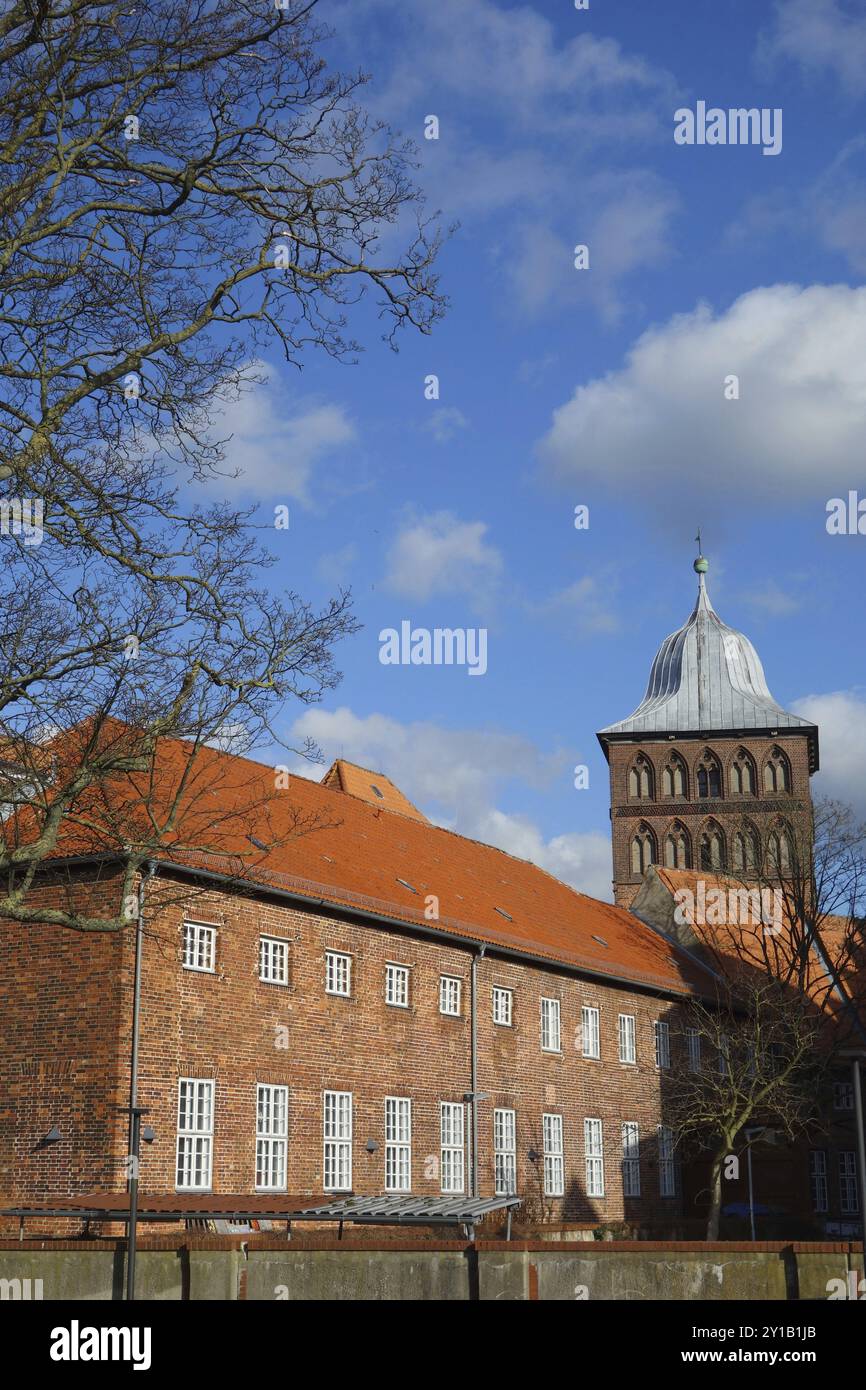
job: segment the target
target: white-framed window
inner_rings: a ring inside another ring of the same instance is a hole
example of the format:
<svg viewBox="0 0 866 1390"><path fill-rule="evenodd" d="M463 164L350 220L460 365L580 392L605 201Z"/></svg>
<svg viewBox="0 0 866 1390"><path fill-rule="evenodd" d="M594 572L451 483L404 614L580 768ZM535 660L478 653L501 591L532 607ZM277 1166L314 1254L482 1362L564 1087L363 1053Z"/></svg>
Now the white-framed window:
<svg viewBox="0 0 866 1390"><path fill-rule="evenodd" d="M323 1099L324 1191L350 1191L352 1183L352 1093L325 1090Z"/></svg>
<svg viewBox="0 0 866 1390"><path fill-rule="evenodd" d="M591 1197L604 1197L603 1135L601 1119L587 1118L584 1121L584 1134L586 1181L586 1194Z"/></svg>
<svg viewBox="0 0 866 1390"><path fill-rule="evenodd" d="M288 985L288 941L281 938L262 936L260 940L259 979L263 982L284 985Z"/></svg>
<svg viewBox="0 0 866 1390"><path fill-rule="evenodd" d="M215 959L216 927L212 925L185 921L183 925L183 967L186 969L210 973L215 972Z"/></svg>
<svg viewBox="0 0 866 1390"><path fill-rule="evenodd" d="M439 1008L441 1014L455 1017L460 1016L461 1004L462 982L458 977L443 975L440 979L440 1001Z"/></svg>
<svg viewBox="0 0 866 1390"><path fill-rule="evenodd" d="M513 992L509 989L498 987L493 987L492 994L493 1023L503 1026L511 1026L513 1015Z"/></svg>
<svg viewBox="0 0 866 1390"><path fill-rule="evenodd" d="M581 1017L583 1056L589 1058L600 1058L600 1041L599 1008L590 1006L583 1006Z"/></svg>
<svg viewBox="0 0 866 1390"><path fill-rule="evenodd" d="M854 1151L841 1151L838 1155L838 1162L840 1201L840 1209L843 1214L856 1214L859 1210L856 1170L856 1156Z"/></svg>
<svg viewBox="0 0 866 1390"><path fill-rule="evenodd" d="M561 1016L560 1001L552 998L541 997L541 1047L543 1051L556 1052L561 1051Z"/></svg>
<svg viewBox="0 0 866 1390"><path fill-rule="evenodd" d="M214 1112L214 1080L180 1077L178 1085L178 1106L176 1184L178 1189L209 1190L212 1184L212 1167Z"/></svg>
<svg viewBox="0 0 866 1390"><path fill-rule="evenodd" d="M658 1130L659 1184L660 1197L674 1197L676 1193L676 1163L674 1152L673 1131L669 1126L659 1125Z"/></svg>
<svg viewBox="0 0 866 1390"><path fill-rule="evenodd" d="M730 1048L730 1040L728 1034L721 1034L719 1038L719 1046L717 1054L717 1069L720 1074L724 1075L728 1068Z"/></svg>
<svg viewBox="0 0 866 1390"><path fill-rule="evenodd" d="M640 1152L639 1127L636 1122L623 1122L622 1127L622 1185L624 1197L640 1197Z"/></svg>
<svg viewBox="0 0 866 1390"><path fill-rule="evenodd" d="M836 1081L833 1084L833 1109L839 1111L852 1111L854 1107L854 1088L852 1082Z"/></svg>
<svg viewBox="0 0 866 1390"><path fill-rule="evenodd" d="M442 1193L462 1193L464 1188L465 1107L462 1103L440 1102L441 1187Z"/></svg>
<svg viewBox="0 0 866 1390"><path fill-rule="evenodd" d="M495 1174L495 1195L513 1195L516 1191L516 1115L513 1109L495 1108L493 1115L494 1158Z"/></svg>
<svg viewBox="0 0 866 1390"><path fill-rule="evenodd" d="M656 1020L654 1024L655 1058L655 1063L658 1068L665 1069L670 1067L670 1031L668 1022Z"/></svg>
<svg viewBox="0 0 866 1390"><path fill-rule="evenodd" d="M256 1189L285 1191L287 1180L288 1098L288 1087L283 1085L257 1084L256 1149Z"/></svg>
<svg viewBox="0 0 866 1390"><path fill-rule="evenodd" d="M386 963L385 1002L392 1007L408 1008L409 1002L409 968L398 964Z"/></svg>
<svg viewBox="0 0 866 1390"><path fill-rule="evenodd" d="M695 1028L687 1028L686 1033L688 1067L689 1071L694 1073L701 1072L701 1038L699 1030Z"/></svg>
<svg viewBox="0 0 866 1390"><path fill-rule="evenodd" d="M543 1159L544 1170L543 1174L544 1196L558 1197L564 1194L563 1120L561 1114L544 1113L542 1117Z"/></svg>
<svg viewBox="0 0 866 1390"><path fill-rule="evenodd" d="M411 1188L411 1100L407 1098L385 1097L385 1183L387 1191L409 1192Z"/></svg>
<svg viewBox="0 0 866 1390"><path fill-rule="evenodd" d="M351 991L351 971L352 959L350 955L331 951L327 951L325 955L325 985L326 993L343 996L349 996Z"/></svg>
<svg viewBox="0 0 866 1390"><path fill-rule="evenodd" d="M636 1063L636 1032L635 1019L633 1015L620 1014L618 1020L619 1056L620 1063Z"/></svg>
<svg viewBox="0 0 866 1390"><path fill-rule="evenodd" d="M827 1154L825 1150L811 1150L810 1155L809 1173L810 1177L810 1194L813 1213L826 1213L828 1209L828 1189Z"/></svg>

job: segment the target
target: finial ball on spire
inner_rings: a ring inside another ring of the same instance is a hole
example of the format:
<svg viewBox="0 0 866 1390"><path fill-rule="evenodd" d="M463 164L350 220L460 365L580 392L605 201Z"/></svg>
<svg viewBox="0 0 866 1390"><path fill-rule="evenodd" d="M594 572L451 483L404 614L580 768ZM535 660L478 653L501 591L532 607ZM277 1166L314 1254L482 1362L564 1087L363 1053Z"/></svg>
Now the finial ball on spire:
<svg viewBox="0 0 866 1390"><path fill-rule="evenodd" d="M696 573L701 574L706 574L709 567L708 560L703 555L699 555L693 563L693 567Z"/></svg>

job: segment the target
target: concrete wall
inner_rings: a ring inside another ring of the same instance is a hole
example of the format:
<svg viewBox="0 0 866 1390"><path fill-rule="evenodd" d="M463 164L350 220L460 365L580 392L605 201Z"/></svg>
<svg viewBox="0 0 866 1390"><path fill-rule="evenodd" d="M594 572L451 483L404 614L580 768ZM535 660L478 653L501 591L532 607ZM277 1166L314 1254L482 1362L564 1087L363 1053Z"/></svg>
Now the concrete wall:
<svg viewBox="0 0 866 1390"><path fill-rule="evenodd" d="M475 1244L418 1242L358 1243L308 1238L287 1243L204 1239L177 1245L163 1239L138 1250L137 1293L142 1300L347 1300L504 1301L717 1300L790 1301L827 1298L829 1280L847 1280L849 1270L863 1271L859 1246L848 1244L725 1243L721 1244L625 1242L571 1243L479 1241ZM4 1242L0 1246L0 1299L41 1298L45 1301L118 1299L122 1296L125 1264L122 1243Z"/></svg>

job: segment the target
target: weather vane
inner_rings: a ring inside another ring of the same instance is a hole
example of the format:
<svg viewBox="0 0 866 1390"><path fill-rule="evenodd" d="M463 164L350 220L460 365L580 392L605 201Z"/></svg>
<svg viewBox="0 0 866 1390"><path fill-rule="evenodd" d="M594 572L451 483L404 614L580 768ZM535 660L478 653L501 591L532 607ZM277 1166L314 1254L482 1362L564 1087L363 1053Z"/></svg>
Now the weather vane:
<svg viewBox="0 0 866 1390"><path fill-rule="evenodd" d="M701 532L699 528L695 539L697 543L698 549L698 555L700 556L702 552L701 541Z"/></svg>

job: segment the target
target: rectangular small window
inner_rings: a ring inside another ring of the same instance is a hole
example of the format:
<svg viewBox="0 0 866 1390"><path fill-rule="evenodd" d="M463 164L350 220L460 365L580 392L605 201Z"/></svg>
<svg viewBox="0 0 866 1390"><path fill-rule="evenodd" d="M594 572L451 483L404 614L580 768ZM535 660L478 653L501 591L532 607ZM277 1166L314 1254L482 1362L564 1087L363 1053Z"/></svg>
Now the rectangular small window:
<svg viewBox="0 0 866 1390"><path fill-rule="evenodd" d="M856 1170L856 1156L854 1151L843 1151L838 1154L839 1183L840 1193L840 1209L843 1214L856 1214L859 1210Z"/></svg>
<svg viewBox="0 0 866 1390"><path fill-rule="evenodd" d="M701 1071L701 1037L699 1031L694 1028L688 1028L686 1034L688 1065L689 1071L696 1073Z"/></svg>
<svg viewBox="0 0 866 1390"><path fill-rule="evenodd" d="M586 1176L586 1194L591 1197L604 1197L603 1141L602 1124L601 1119L587 1118L584 1122L585 1162Z"/></svg>
<svg viewBox="0 0 866 1390"><path fill-rule="evenodd" d="M263 936L260 939L260 981L283 985L288 985L288 940Z"/></svg>
<svg viewBox="0 0 866 1390"><path fill-rule="evenodd" d="M256 1189L285 1191L287 1179L288 1099L288 1087L260 1083L257 1088L256 1155Z"/></svg>
<svg viewBox="0 0 866 1390"><path fill-rule="evenodd" d="M624 1063L636 1063L636 1040L635 1017L631 1015L620 1014L618 1021L619 1049L619 1060Z"/></svg>
<svg viewBox="0 0 866 1390"><path fill-rule="evenodd" d="M323 1117L324 1163L324 1190L329 1191L350 1191L352 1183L352 1092L325 1091Z"/></svg>
<svg viewBox="0 0 866 1390"><path fill-rule="evenodd" d="M495 1108L493 1118L494 1140L495 1195L513 1195L516 1191L516 1118L514 1109Z"/></svg>
<svg viewBox="0 0 866 1390"><path fill-rule="evenodd" d="M441 1185L442 1193L462 1193L464 1189L464 1151L465 1109L463 1103L440 1102Z"/></svg>
<svg viewBox="0 0 866 1390"><path fill-rule="evenodd" d="M351 959L350 955L328 951L325 958L326 963L325 984L326 992L334 995L349 996L351 987Z"/></svg>
<svg viewBox="0 0 866 1390"><path fill-rule="evenodd" d="M190 970L213 973L215 969L215 953L216 927L204 924L191 922L183 922L183 967Z"/></svg>
<svg viewBox="0 0 866 1390"><path fill-rule="evenodd" d="M442 975L440 979L440 1013L455 1017L460 1016L461 1006L461 979Z"/></svg>
<svg viewBox="0 0 866 1390"><path fill-rule="evenodd" d="M827 1213L828 1207L827 1152L822 1150L812 1150L810 1154L810 1190L812 1209L815 1213Z"/></svg>
<svg viewBox="0 0 866 1390"><path fill-rule="evenodd" d="M583 1056L589 1058L600 1058L600 1042L599 1009L595 1007L582 1006L582 1032Z"/></svg>
<svg viewBox="0 0 866 1390"><path fill-rule="evenodd" d="M385 1179L386 1191L411 1191L411 1100L407 1098L385 1097Z"/></svg>
<svg viewBox="0 0 866 1390"><path fill-rule="evenodd" d="M663 1021L656 1021L654 1025L655 1045L655 1063L658 1068L665 1069L670 1067L670 1036L668 1023Z"/></svg>
<svg viewBox="0 0 866 1390"><path fill-rule="evenodd" d="M660 1197L674 1197L676 1193L676 1164L674 1155L673 1132L671 1127L660 1125L658 1129L659 1179Z"/></svg>
<svg viewBox="0 0 866 1390"><path fill-rule="evenodd" d="M176 1182L177 1189L210 1190L212 1181L212 1157L214 1113L214 1081L205 1079L183 1078L179 1080L178 1103Z"/></svg>
<svg viewBox="0 0 866 1390"><path fill-rule="evenodd" d="M561 1114L543 1113L543 1168L544 1196L561 1197L564 1192L563 1122Z"/></svg>
<svg viewBox="0 0 866 1390"><path fill-rule="evenodd" d="M560 1008L560 1001L555 999L542 997L541 1002L541 1046L543 1051L556 1052L561 1051Z"/></svg>
<svg viewBox="0 0 866 1390"><path fill-rule="evenodd" d="M493 1009L493 1023L503 1026L511 1026L513 1013L513 994L511 990L495 986L492 991Z"/></svg>
<svg viewBox="0 0 866 1390"><path fill-rule="evenodd" d="M840 1111L852 1111L854 1107L854 1090L853 1083L835 1081L833 1085L833 1109Z"/></svg>
<svg viewBox="0 0 866 1390"><path fill-rule="evenodd" d="M395 1007L408 1008L409 1000L409 971L408 967L392 964L386 964L385 1000L387 1004Z"/></svg>
<svg viewBox="0 0 866 1390"><path fill-rule="evenodd" d="M639 1127L636 1122L624 1122L622 1126L622 1175L623 1197L640 1197L640 1160Z"/></svg>

